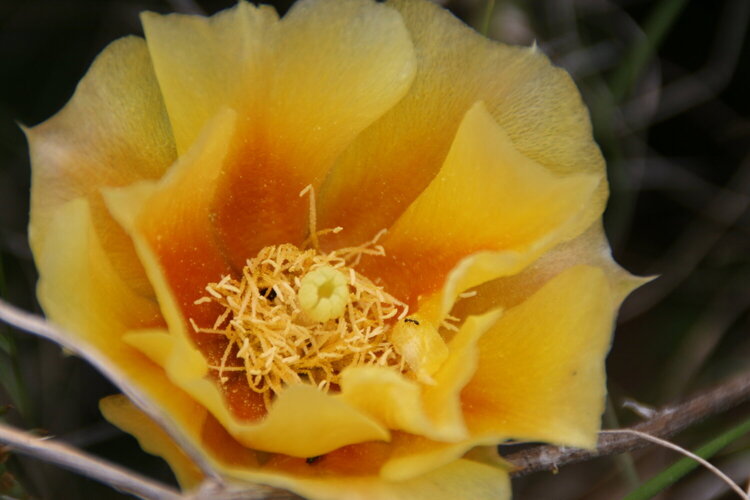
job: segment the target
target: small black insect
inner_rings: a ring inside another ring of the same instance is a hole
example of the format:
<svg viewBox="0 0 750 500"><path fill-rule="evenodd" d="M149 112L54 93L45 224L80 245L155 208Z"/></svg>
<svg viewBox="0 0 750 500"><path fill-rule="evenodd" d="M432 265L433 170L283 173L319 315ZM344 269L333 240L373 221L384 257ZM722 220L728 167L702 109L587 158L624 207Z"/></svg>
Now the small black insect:
<svg viewBox="0 0 750 500"><path fill-rule="evenodd" d="M305 460L308 465L311 465L315 463L322 458L323 458L323 455L318 455L320 456L309 457Z"/></svg>
<svg viewBox="0 0 750 500"><path fill-rule="evenodd" d="M265 288L260 288L259 291L260 295L265 297L266 299L270 300L274 300L277 296L276 292L273 288L269 288L263 287Z"/></svg>
<svg viewBox="0 0 750 500"><path fill-rule="evenodd" d="M404 321L412 323L416 325L420 325L419 321L416 320L411 318L405 318Z"/></svg>

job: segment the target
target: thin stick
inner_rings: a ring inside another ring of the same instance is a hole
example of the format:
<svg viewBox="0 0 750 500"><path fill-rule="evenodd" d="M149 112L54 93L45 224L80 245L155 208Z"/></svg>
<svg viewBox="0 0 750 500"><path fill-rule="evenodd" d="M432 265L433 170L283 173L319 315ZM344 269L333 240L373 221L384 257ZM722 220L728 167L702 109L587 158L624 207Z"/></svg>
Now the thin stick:
<svg viewBox="0 0 750 500"><path fill-rule="evenodd" d="M182 498L179 492L164 485L101 459L84 453L70 446L43 438L36 437L7 425L0 423L0 442L7 444L13 451L55 464L110 486L118 490L132 494L140 498L154 500L177 500Z"/></svg>
<svg viewBox="0 0 750 500"><path fill-rule="evenodd" d="M181 435L172 426L168 425L169 416L164 414L155 404L143 397L141 393L117 368L110 363L97 348L79 337L70 334L41 317L22 310L0 299L0 321L21 330L50 340L68 349L86 360L116 385L138 406L153 418L178 444L208 477L218 478L209 463L205 460L200 451L196 449Z"/></svg>
<svg viewBox="0 0 750 500"><path fill-rule="evenodd" d="M728 485L744 500L750 500L750 497L733 481L720 470L703 458L675 444L643 432L631 429L621 429L619 430L607 430L601 431L601 434L625 434L632 435L637 437L660 445L664 447L672 449L696 461L705 467L717 476Z"/></svg>
<svg viewBox="0 0 750 500"><path fill-rule="evenodd" d="M706 418L719 413L744 402L750 400L750 369L681 404L665 407L655 412L653 417L635 426L631 430L642 432L662 438L668 438ZM607 434L600 434L596 450L592 450L544 445L537 446L507 455L505 459L517 466L513 476L522 476L541 471L555 471L562 466L605 456L636 450L646 446L643 440L634 436Z"/></svg>

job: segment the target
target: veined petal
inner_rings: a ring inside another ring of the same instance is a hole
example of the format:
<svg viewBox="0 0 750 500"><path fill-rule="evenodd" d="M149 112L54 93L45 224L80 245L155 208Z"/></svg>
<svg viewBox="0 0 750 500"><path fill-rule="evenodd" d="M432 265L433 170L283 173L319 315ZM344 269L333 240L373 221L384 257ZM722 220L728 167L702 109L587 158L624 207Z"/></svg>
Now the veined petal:
<svg viewBox="0 0 750 500"><path fill-rule="evenodd" d="M224 106L236 110L243 119L238 124L238 136L217 188L213 212L216 231L227 256L237 269L264 246L286 242L301 244L307 231L307 201L297 196L308 183L316 188L338 154L366 127L396 103L407 90L414 73L414 53L406 30L396 10L368 1L303 0L297 3L280 22L265 8L254 8L245 2L209 20L190 16L144 16L147 38L181 152L188 148L207 119ZM227 53L225 46L239 47Z"/></svg>
<svg viewBox="0 0 750 500"><path fill-rule="evenodd" d="M506 311L500 319L479 341L479 363L473 378L462 391L463 407L468 426L473 436L480 436L546 441L581 447L595 447L606 392L604 359L609 348L618 295L610 286L604 271L593 266L579 265L568 269L549 281L521 304Z"/></svg>
<svg viewBox="0 0 750 500"><path fill-rule="evenodd" d="M301 244L308 232L308 200L299 197L300 191L309 184L317 189L336 157L361 131L395 104L407 90L414 73L414 51L400 16L388 7L365 0L342 2L334 0L304 0L295 4L279 24L279 41L274 50L274 65L265 78L267 101L257 120L251 120L246 133L247 142L235 151L235 159L221 180L215 203L217 233L233 265L240 268L248 258L267 245L285 243Z"/></svg>
<svg viewBox="0 0 750 500"><path fill-rule="evenodd" d="M43 123L26 131L33 165L32 178L31 221L29 228L31 246L36 256L44 251L51 221L60 206L69 201L81 197L88 197L96 229L115 271L120 274L127 284L143 295L153 294L129 240L109 215L98 198L98 191L100 187L126 185L138 180L158 178L173 162L176 154L169 124L145 43L136 37L127 37L112 43L99 55L77 88L73 98L57 115ZM40 266L41 275L46 270Z"/></svg>
<svg viewBox="0 0 750 500"><path fill-rule="evenodd" d="M520 153L481 103L477 103L466 115L440 172L397 221L382 240L387 256L362 260L363 274L381 279L389 292L411 304L419 297L437 293L445 281L441 314L447 313L458 293L486 281L517 272L559 241L569 237L599 181L596 176L585 174L558 176Z"/></svg>
<svg viewBox="0 0 750 500"><path fill-rule="evenodd" d="M546 56L534 48L513 47L490 41L452 16L449 12L426 0L396 0L387 2L401 13L418 55L417 74L408 94L386 115L362 133L337 162L322 191L319 218L320 227L342 226L345 230L330 239L331 247L358 244L369 239L381 229L389 227L435 176L450 148L459 125L467 111L476 101L483 101L490 113L522 155L558 174L592 174L597 180L596 190L580 221L580 232L601 215L607 195L604 161L592 137L588 113L572 80L564 70L552 66Z"/></svg>
<svg viewBox="0 0 750 500"><path fill-rule="evenodd" d="M259 90L269 61L278 17L273 8L268 6L257 7L242 0L237 6L210 17L179 14L161 15L148 12L142 14L141 19L158 81L174 132L176 146L179 153L183 154L189 150L208 121L226 107L241 112L257 112L257 108L264 96Z"/></svg>

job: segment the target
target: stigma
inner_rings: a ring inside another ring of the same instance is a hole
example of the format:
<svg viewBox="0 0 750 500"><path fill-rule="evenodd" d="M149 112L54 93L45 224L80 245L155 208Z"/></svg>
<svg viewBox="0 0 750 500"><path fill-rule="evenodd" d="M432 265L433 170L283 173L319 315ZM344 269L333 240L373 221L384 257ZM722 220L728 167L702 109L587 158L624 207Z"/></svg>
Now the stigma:
<svg viewBox="0 0 750 500"><path fill-rule="evenodd" d="M301 280L297 296L301 308L306 315L314 321L323 322L342 316L350 297L348 279L344 274L330 266L326 265L311 271L304 276Z"/></svg>

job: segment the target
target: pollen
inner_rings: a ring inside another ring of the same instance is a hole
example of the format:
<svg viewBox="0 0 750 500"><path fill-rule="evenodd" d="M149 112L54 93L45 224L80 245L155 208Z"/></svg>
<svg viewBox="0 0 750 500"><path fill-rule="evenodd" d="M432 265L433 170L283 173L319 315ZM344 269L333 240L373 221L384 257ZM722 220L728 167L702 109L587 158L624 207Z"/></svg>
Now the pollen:
<svg viewBox="0 0 750 500"><path fill-rule="evenodd" d="M266 246L254 257L247 260L240 276L228 275L206 286L206 295L198 300L196 304L217 303L223 308L213 325L198 325L192 321L193 327L199 334L224 336L227 341L220 365L211 366L222 383L227 382L227 372L243 372L250 388L263 395L267 406L284 386L301 383L311 384L326 392L338 389L341 373L350 366L371 365L390 367L406 375L410 366L390 339L393 326L408 315L408 307L355 269L363 255L384 255L384 249L376 243L379 236L362 246L341 249L326 253L316 247L304 249L291 244Z"/></svg>

